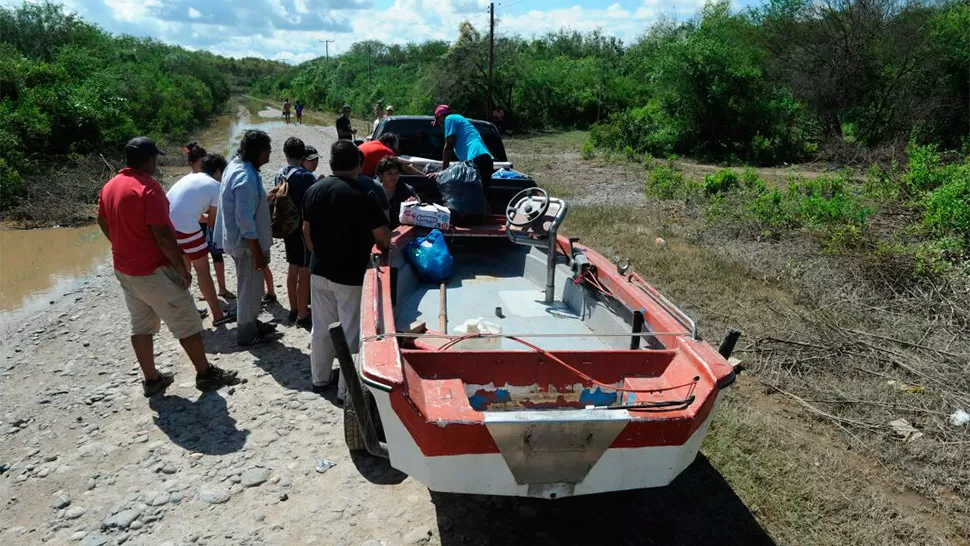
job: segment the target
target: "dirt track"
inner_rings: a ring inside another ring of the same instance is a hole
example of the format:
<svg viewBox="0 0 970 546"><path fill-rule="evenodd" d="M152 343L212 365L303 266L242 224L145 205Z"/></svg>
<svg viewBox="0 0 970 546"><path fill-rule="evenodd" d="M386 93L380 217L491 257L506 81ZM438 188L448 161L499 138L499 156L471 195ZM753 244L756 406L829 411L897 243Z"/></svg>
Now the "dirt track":
<svg viewBox="0 0 970 546"><path fill-rule="evenodd" d="M141 395L140 376L128 340L127 312L110 266L103 266L77 290L58 298L46 309L5 328L0 356L0 398L2 402L0 465L8 465L0 480L0 543L7 544L261 544L387 545L412 544L568 544L591 540L616 544L688 544L707 539L724 543L755 544L771 542L720 475L703 458L669 489L552 502L436 494L372 457L351 458L343 442L341 412L330 399L310 393L308 332L281 324L280 342L250 350L236 348L232 328L207 329L204 336L207 351L215 364L238 371L249 383L202 396L195 390L190 365L174 338L165 330L155 339L158 365L179 375L166 396L146 401ZM296 134L325 153L335 136L333 128L267 125L274 142L273 159L262 170L266 184L282 162L281 146L287 136ZM266 307L263 319L280 321L286 317L285 264L280 243L274 246L272 267L282 303ZM337 463L323 474L314 469L323 458ZM229 265L230 287L236 281Z"/></svg>

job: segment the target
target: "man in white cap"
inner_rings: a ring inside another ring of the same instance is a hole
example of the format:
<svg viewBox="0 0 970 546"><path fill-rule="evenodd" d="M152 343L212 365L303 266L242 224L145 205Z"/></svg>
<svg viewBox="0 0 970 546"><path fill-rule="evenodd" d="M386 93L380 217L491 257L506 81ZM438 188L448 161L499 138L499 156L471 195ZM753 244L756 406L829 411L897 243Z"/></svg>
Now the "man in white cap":
<svg viewBox="0 0 970 546"><path fill-rule="evenodd" d="M394 111L393 106L389 105L385 108L383 115L379 115L373 122L372 135L376 134L376 131L379 124L384 118L394 116Z"/></svg>

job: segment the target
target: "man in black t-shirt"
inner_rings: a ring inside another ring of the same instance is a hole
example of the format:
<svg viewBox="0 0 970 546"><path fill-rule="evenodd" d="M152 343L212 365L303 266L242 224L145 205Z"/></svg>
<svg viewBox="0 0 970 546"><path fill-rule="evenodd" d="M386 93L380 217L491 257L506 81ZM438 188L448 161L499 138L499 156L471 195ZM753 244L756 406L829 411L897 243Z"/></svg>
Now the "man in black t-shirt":
<svg viewBox="0 0 970 546"><path fill-rule="evenodd" d="M350 119L351 109L350 105L346 104L342 107L342 113L336 120L336 128L338 139L353 140L356 133L356 130L352 128Z"/></svg>
<svg viewBox="0 0 970 546"><path fill-rule="evenodd" d="M303 207L303 230L306 242L312 254L310 263L312 315L311 354L311 372L314 392L320 392L330 384L335 353L328 329L329 324L339 320L344 330L351 350L356 352L358 346L362 284L374 244L385 250L390 246L391 236L386 215L371 194L373 189L358 183L359 159L357 147L350 141L338 140L331 147L330 164L333 175L317 182L305 193ZM346 393L345 379L340 376L337 399L342 404Z"/></svg>

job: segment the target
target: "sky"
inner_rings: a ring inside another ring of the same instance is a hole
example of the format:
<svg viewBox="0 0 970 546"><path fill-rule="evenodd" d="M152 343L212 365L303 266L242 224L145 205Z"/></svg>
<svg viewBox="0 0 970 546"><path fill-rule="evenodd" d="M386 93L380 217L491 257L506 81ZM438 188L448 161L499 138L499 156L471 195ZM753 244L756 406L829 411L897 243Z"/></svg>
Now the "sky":
<svg viewBox="0 0 970 546"><path fill-rule="evenodd" d="M235 57L254 56L296 64L325 54L325 44L320 40L334 40L329 45L331 55L346 51L352 43L372 39L388 43L420 42L435 39L454 41L457 37L459 24L466 20L484 31L488 28L487 0L61 0L66 8L112 33L149 37L191 49L205 49L217 54ZM599 29L629 43L642 34L660 17L686 19L697 13L704 0L504 0L496 3L496 34L515 34L528 37L564 28L583 31ZM17 6L22 0L0 0L0 6ZM735 0L735 7L741 7L756 0Z"/></svg>

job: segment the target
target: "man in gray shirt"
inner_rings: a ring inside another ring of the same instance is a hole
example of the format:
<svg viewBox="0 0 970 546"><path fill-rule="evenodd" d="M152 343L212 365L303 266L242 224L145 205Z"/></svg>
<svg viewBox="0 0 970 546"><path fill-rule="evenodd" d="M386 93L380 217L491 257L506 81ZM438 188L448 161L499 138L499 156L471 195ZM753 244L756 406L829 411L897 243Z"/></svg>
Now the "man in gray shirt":
<svg viewBox="0 0 970 546"><path fill-rule="evenodd" d="M264 131L251 130L244 133L237 156L230 162L223 175L214 237L221 242L225 253L234 258L237 274L237 342L244 347L268 341L266 335L275 330L275 326L257 321L263 294L263 270L268 268L272 238L271 220L266 190L263 185L258 169L269 161L271 150L271 139Z"/></svg>

